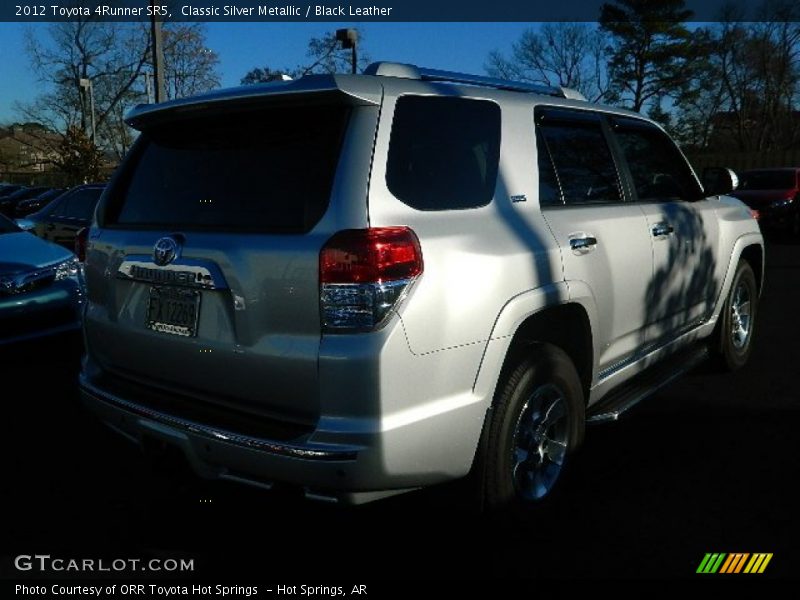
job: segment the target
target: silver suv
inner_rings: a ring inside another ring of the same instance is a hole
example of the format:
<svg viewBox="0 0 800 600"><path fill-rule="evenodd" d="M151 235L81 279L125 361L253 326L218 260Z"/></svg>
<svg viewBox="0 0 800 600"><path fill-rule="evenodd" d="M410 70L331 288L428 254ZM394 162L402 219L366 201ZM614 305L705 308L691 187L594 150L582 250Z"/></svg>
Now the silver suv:
<svg viewBox="0 0 800 600"><path fill-rule="evenodd" d="M297 486L310 497L360 502L469 475L489 508L527 505L550 495L589 421L611 419L711 353L725 368L740 368L750 353L763 269L763 241L756 222L742 202L724 195L735 187L735 176L725 168L711 171L702 185L678 148L657 125L636 113L589 103L572 91L379 62L362 75L313 76L294 81L245 87L135 109L127 119L142 135L101 199L89 236L86 269L88 296L84 318L87 350L80 381L85 402L111 427L137 443L179 448L199 475L269 487L277 483Z"/></svg>

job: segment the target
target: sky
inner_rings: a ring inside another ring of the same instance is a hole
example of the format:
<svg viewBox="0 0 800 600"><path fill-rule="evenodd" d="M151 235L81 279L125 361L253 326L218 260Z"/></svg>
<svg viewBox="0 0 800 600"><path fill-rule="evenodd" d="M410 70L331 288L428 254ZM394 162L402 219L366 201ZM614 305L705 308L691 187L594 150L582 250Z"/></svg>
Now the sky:
<svg viewBox="0 0 800 600"><path fill-rule="evenodd" d="M386 60L411 63L441 69L483 74L488 53L496 49L507 53L512 45L531 24L521 23L325 23L207 23L207 45L219 54L223 87L235 86L246 72L257 66L290 67L306 62L307 40L338 28L358 26L363 35L363 47L372 60ZM0 22L0 123L14 122L18 117L13 108L15 102L31 101L42 90L30 70L24 46L24 32L29 27L39 39L47 39L47 24L17 24Z"/></svg>

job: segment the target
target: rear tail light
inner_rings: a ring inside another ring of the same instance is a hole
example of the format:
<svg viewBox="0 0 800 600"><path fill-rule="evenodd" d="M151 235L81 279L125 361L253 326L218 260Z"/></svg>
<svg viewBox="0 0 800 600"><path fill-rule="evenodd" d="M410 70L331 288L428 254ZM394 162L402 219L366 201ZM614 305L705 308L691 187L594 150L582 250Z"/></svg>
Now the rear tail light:
<svg viewBox="0 0 800 600"><path fill-rule="evenodd" d="M87 226L78 230L74 243L74 252L80 262L84 262L86 257L86 248L88 239L89 229Z"/></svg>
<svg viewBox="0 0 800 600"><path fill-rule="evenodd" d="M416 234L406 226L347 230L335 234L320 251L320 296L323 331L330 332L370 331L380 328L386 321L392 309L398 306L414 282L423 271L422 251Z"/></svg>

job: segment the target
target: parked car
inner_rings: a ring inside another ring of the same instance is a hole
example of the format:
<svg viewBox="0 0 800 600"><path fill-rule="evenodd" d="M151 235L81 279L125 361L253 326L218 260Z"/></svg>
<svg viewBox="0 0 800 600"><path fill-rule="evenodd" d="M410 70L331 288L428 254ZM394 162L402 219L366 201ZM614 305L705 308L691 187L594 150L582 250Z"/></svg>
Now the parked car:
<svg viewBox="0 0 800 600"><path fill-rule="evenodd" d="M33 198L50 189L51 188L39 186L38 187L22 188L4 197L0 198L0 214L13 218L16 209L16 205L21 201Z"/></svg>
<svg viewBox="0 0 800 600"><path fill-rule="evenodd" d="M0 215L0 346L35 338L78 330L81 304L83 297L81 276L78 262L73 254L56 245L44 241L20 229L10 220Z"/></svg>
<svg viewBox="0 0 800 600"><path fill-rule="evenodd" d="M760 222L766 227L775 227L788 229L795 237L800 237L800 168L777 168L773 169L757 169L744 171L739 174L739 188L731 194L738 198L755 211Z"/></svg>
<svg viewBox="0 0 800 600"><path fill-rule="evenodd" d="M635 112L585 102L575 91L380 62L361 75L316 76L137 107L126 121L142 133L101 200L86 248L87 303L83 321L87 352L80 378L84 402L116 430L150 448L160 444L178 447L201 475L267 487L276 482L297 486L310 498L361 502L470 475L478 497L489 509L524 508L550 495L583 438L585 421L611 420L710 354L725 369L739 369L750 356L763 274L763 238L747 207L731 196L735 174L720 168L704 188L677 146L656 123Z"/></svg>
<svg viewBox="0 0 800 600"><path fill-rule="evenodd" d="M26 187L25 186L14 184L5 184L0 190L0 198L3 198L12 194Z"/></svg>
<svg viewBox="0 0 800 600"><path fill-rule="evenodd" d="M39 211L28 215L26 219L33 223L33 232L43 239L57 243L70 250L74 249L75 237L80 229L89 226L96 204L104 189L105 184L88 184L76 187L68 191Z"/></svg>
<svg viewBox="0 0 800 600"><path fill-rule="evenodd" d="M33 198L21 201L16 206L14 215L18 218L24 217L40 210L65 192L64 188L52 188L44 192Z"/></svg>

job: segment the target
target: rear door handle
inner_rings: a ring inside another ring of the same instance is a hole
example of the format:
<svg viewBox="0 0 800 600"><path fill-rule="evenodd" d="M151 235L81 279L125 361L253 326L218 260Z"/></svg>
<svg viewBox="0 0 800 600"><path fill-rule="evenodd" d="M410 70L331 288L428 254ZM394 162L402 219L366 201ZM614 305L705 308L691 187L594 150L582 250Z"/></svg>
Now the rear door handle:
<svg viewBox="0 0 800 600"><path fill-rule="evenodd" d="M583 253L591 251L595 249L597 245L597 239L592 236L583 236L585 237L570 238L570 246L573 251Z"/></svg>
<svg viewBox="0 0 800 600"><path fill-rule="evenodd" d="M674 234L674 228L667 223L659 223L652 227L652 235L657 238L664 237Z"/></svg>

